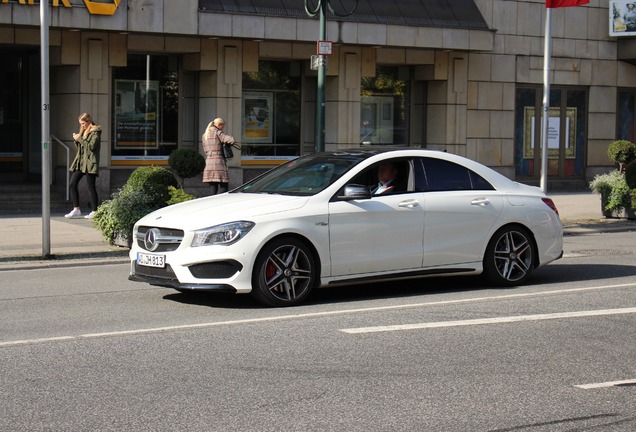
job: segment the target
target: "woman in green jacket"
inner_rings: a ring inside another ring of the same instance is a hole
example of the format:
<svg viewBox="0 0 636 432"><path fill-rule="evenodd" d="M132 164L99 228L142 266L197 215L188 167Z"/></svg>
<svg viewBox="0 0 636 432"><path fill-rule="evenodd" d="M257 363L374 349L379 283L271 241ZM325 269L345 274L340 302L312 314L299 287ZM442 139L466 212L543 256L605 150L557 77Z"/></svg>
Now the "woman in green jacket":
<svg viewBox="0 0 636 432"><path fill-rule="evenodd" d="M98 175L101 132L101 127L95 124L89 113L83 113L78 118L80 126L79 132L73 134L73 139L77 149L77 153L71 167L70 192L74 207L72 211L65 215L66 218L74 218L81 217L81 213L79 199L78 184L82 177L86 176L88 186L91 211L85 218L91 219L97 209L98 199L96 188L96 180Z"/></svg>

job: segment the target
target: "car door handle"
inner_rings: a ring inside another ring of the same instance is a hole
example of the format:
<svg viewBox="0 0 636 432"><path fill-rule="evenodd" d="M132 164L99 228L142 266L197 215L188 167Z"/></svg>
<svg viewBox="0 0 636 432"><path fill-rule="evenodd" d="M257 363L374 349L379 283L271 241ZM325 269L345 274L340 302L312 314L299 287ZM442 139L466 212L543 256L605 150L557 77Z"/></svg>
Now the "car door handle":
<svg viewBox="0 0 636 432"><path fill-rule="evenodd" d="M486 198L476 198L471 201L471 205L480 206L485 206L490 204L490 201Z"/></svg>
<svg viewBox="0 0 636 432"><path fill-rule="evenodd" d="M399 203L398 206L404 208L414 208L418 206L419 206L419 204L417 200L406 200Z"/></svg>

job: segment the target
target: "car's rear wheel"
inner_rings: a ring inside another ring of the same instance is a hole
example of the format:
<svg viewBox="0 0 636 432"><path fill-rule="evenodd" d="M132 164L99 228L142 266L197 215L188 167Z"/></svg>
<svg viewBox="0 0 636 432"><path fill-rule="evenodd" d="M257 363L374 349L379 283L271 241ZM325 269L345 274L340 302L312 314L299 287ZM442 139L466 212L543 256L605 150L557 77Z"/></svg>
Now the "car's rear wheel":
<svg viewBox="0 0 636 432"><path fill-rule="evenodd" d="M260 252L255 262L254 271L252 279L252 295L260 302L272 306L291 306L302 302L309 294L317 280L317 268L313 255L308 247L300 240L290 237L276 239L265 246Z"/></svg>
<svg viewBox="0 0 636 432"><path fill-rule="evenodd" d="M504 227L496 232L490 241L485 254L483 263L485 275L490 282L499 286L512 286L522 284L529 276L535 265L535 253L533 239L529 232L525 228L514 226Z"/></svg>

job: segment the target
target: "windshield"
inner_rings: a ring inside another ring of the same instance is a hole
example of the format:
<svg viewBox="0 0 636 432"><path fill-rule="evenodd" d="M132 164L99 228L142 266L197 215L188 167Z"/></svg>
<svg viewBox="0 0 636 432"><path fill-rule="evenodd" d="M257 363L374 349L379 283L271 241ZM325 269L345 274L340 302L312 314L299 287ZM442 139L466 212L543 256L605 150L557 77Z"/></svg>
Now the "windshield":
<svg viewBox="0 0 636 432"><path fill-rule="evenodd" d="M366 157L359 154L320 154L302 157L289 162L261 176L238 188L233 192L256 193L265 193L289 195L311 196L326 188Z"/></svg>

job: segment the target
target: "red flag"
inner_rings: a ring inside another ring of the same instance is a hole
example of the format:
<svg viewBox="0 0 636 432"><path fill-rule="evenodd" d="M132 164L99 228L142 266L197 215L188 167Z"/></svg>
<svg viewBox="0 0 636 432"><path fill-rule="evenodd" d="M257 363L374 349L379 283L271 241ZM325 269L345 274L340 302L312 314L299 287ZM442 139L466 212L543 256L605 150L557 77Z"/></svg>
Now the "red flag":
<svg viewBox="0 0 636 432"><path fill-rule="evenodd" d="M546 8L557 8L566 7L579 6L590 3L589 2L589 0L546 0Z"/></svg>

